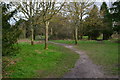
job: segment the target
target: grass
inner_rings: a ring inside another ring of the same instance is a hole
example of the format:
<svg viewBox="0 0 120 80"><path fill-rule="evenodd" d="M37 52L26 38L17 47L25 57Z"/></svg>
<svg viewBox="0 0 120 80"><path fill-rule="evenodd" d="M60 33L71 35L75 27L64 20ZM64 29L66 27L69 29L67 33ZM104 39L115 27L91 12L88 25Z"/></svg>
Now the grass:
<svg viewBox="0 0 120 80"><path fill-rule="evenodd" d="M11 57L3 57L3 61L7 61L9 61L10 65L4 69L6 74L3 75L3 77L18 78L57 78L62 77L65 73L69 71L70 68L74 67L74 65L76 61L79 57L79 56L80 55L76 54L70 50L65 48L64 47L52 44L49 44L49 48L48 50L44 50L44 44L39 44L33 45L33 46L27 43L19 43L19 45L21 49L20 53L15 56ZM3 62L3 66L5 63Z"/></svg>
<svg viewBox="0 0 120 80"><path fill-rule="evenodd" d="M119 70L118 69L119 64L118 63L118 44L120 47L120 44L111 42L112 41L105 41L101 42L95 41L78 41L78 45L75 47L81 50L86 52L88 56L92 59L95 64L100 65L104 68L103 69L107 72L107 74L117 75ZM70 44L74 44L74 41L70 40L72 41L70 41L56 40L55 42Z"/></svg>

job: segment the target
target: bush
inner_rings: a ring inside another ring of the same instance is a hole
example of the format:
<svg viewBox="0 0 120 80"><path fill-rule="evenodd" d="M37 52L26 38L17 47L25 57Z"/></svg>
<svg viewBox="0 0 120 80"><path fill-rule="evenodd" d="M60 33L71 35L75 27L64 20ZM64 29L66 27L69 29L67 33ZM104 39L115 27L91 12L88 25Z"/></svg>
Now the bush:
<svg viewBox="0 0 120 80"><path fill-rule="evenodd" d="M18 42L17 41L18 36L19 38L20 32L15 26L13 27L8 29L4 29L3 27L3 34L2 38L3 36L2 41L2 55L5 56L12 55L16 55L14 54L18 52L15 51L18 51L19 47L16 45L14 45Z"/></svg>
<svg viewBox="0 0 120 80"><path fill-rule="evenodd" d="M20 34L20 31L18 27L18 24L14 25L16 26L11 26L9 22L8 22L17 12L17 10L16 9L10 12L8 9L11 7L11 4L2 3L0 4L2 7L2 56L15 55L15 52L18 51L18 47L15 45L17 42L17 40Z"/></svg>

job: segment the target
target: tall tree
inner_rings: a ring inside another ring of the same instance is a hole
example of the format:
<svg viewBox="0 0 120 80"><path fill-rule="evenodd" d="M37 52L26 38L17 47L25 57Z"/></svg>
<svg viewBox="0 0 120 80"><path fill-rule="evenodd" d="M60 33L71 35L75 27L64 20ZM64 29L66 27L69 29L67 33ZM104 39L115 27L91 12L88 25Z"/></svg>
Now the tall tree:
<svg viewBox="0 0 120 80"><path fill-rule="evenodd" d="M86 30L86 34L88 35L89 39L96 40L97 38L100 34L101 27L102 25L101 26L102 22L101 19L100 19L98 7L97 7L95 4L89 13L88 17L85 19L86 27L87 25Z"/></svg>
<svg viewBox="0 0 120 80"><path fill-rule="evenodd" d="M16 3L17 5L15 6L19 6L19 11L23 13L25 18L29 21L30 26L31 30L31 45L35 44L34 43L34 26L35 28L34 20L34 16L40 11L42 10L38 10L42 7L40 7L40 3L38 1L34 0L25 0L24 2ZM36 21L37 21L37 20L36 19Z"/></svg>
<svg viewBox="0 0 120 80"><path fill-rule="evenodd" d="M2 44L3 42L2 47L2 52L3 50L2 55L4 56L11 55L15 55L15 51L18 51L18 47L16 47L13 45L17 42L17 38L18 38L20 34L20 30L19 30L18 26L14 25L16 26L11 26L9 22L12 17L13 19L13 16L17 13L17 9L10 11L10 9L12 6L12 4L11 3L7 4L5 3L1 3L0 5L2 5Z"/></svg>
<svg viewBox="0 0 120 80"><path fill-rule="evenodd" d="M114 7L110 8L111 12L111 17L113 20L113 22L115 22L114 26L113 30L114 28L114 32L115 30L119 35L120 33L120 1L118 0L112 4L113 6Z"/></svg>
<svg viewBox="0 0 120 80"><path fill-rule="evenodd" d="M55 15L59 12L64 5L64 3L59 3L54 1L54 2L49 1L47 2L41 2L41 5L42 9L41 7L42 11L41 11L39 16L41 17L42 21L45 25L45 49L48 49L48 33L49 23L50 21L53 17Z"/></svg>
<svg viewBox="0 0 120 80"><path fill-rule="evenodd" d="M82 25L83 25L83 19L84 21L83 17L88 14L88 12L90 8L90 6L94 3L87 1L89 0L85 0L85 2L74 2L68 3L67 8L66 6L66 11L70 13L71 19L71 21L75 27L74 28L74 34L75 44L77 44L78 38L78 31L79 29L79 34L82 39L83 33L83 29L84 29Z"/></svg>
<svg viewBox="0 0 120 80"><path fill-rule="evenodd" d="M101 6L100 13L101 17L103 21L104 27L102 31L103 35L103 40L105 40L109 39L112 34L112 20L113 19L109 18L110 12L109 14L109 10L106 3L104 1Z"/></svg>

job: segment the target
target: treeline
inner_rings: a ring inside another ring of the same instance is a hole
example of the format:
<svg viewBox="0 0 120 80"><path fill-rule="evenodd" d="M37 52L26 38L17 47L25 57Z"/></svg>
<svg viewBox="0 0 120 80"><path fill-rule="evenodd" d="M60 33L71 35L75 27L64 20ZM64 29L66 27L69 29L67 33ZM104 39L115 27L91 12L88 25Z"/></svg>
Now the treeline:
<svg viewBox="0 0 120 80"><path fill-rule="evenodd" d="M46 37L44 38L45 42L45 49L48 49L48 39L73 39L75 40L75 44L77 44L77 41L83 38L83 36L88 36L88 39L91 40L97 40L98 37L102 34L103 34L103 40L107 40L110 39L112 34L115 33L119 34L120 30L120 1L115 1L109 9L104 1L102 4L99 10L98 6L93 2L88 2L90 1L82 2L61 2L63 3L55 2L36 2L33 0L31 1L33 2L26 1L28 2L23 2L19 3L15 2L14 3L12 2L8 4L4 3L1 3L1 4L3 8L2 15L3 15L2 19L3 23L2 22L3 30L3 47L4 51L3 54L9 54L15 48L11 47L16 43L17 43L17 40L21 38L30 38L31 40L31 45L34 45L34 41L38 35L39 36ZM11 26L10 23L11 19L15 19L13 20L16 21L15 25ZM14 8L14 9L12 8L13 6ZM21 18L20 16L21 14Z"/></svg>

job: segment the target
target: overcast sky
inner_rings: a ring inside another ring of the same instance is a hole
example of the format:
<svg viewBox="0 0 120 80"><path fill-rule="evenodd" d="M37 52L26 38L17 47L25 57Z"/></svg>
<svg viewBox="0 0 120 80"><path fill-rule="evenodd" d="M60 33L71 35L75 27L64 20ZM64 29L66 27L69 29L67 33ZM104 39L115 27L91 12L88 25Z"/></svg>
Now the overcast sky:
<svg viewBox="0 0 120 80"><path fill-rule="evenodd" d="M98 0L96 2L95 0L95 4L99 7L100 10L100 7L103 1ZM109 7L112 5L110 4L114 2L112 1L113 2L108 2L111 0L104 0L107 4L108 8ZM15 24L15 21L12 19L11 18L10 24ZM5 0L3 1L6 2ZM8 3L8 0L7 1ZM21 15L21 14L20 13L20 15Z"/></svg>

